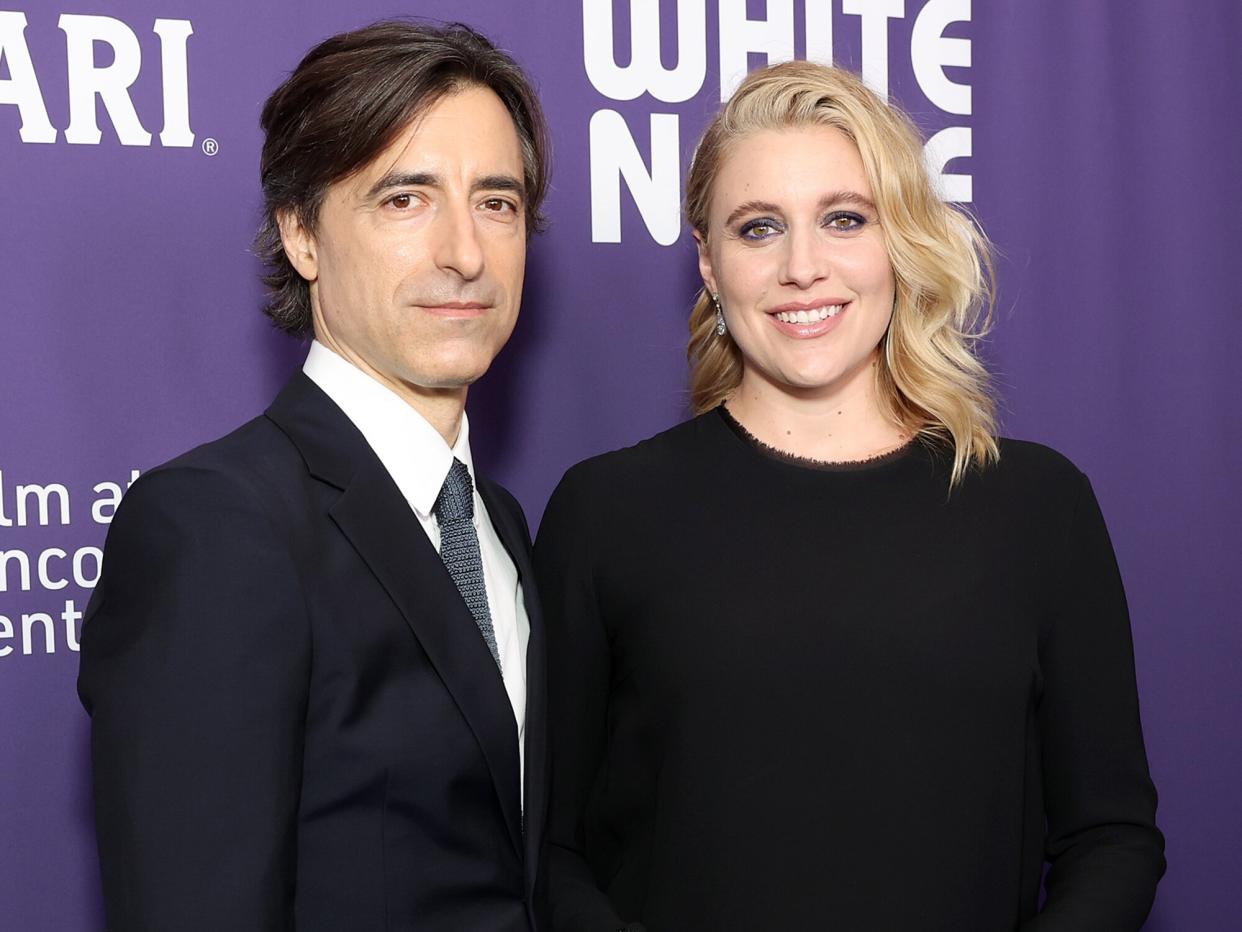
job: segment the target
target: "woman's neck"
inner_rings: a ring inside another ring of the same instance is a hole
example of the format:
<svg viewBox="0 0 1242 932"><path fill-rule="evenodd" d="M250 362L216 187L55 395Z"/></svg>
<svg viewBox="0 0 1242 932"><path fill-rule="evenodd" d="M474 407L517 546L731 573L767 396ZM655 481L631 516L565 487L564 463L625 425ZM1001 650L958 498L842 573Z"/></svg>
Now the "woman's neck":
<svg viewBox="0 0 1242 932"><path fill-rule="evenodd" d="M776 385L750 372L744 372L742 381L726 402L728 411L748 432L765 445L801 458L830 462L844 462L870 459L900 447L910 439L911 433L892 423L884 414L876 398L874 360L848 384L830 389L803 392Z"/></svg>

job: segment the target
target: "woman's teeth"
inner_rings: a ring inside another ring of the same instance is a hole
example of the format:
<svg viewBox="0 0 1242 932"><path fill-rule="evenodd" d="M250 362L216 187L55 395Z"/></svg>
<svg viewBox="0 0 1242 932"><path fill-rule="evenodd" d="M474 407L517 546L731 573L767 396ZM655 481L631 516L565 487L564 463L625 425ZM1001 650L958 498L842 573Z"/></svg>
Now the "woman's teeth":
<svg viewBox="0 0 1242 932"><path fill-rule="evenodd" d="M835 316L841 312L843 305L832 305L806 310L779 312L774 316L782 322L794 324L804 324L817 322Z"/></svg>

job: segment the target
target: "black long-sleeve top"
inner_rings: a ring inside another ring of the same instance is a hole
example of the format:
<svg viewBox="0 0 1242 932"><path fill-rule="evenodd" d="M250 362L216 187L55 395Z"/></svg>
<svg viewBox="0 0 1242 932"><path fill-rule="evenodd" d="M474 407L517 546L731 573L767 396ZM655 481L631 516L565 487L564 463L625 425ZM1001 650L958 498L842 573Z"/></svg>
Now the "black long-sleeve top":
<svg viewBox="0 0 1242 932"><path fill-rule="evenodd" d="M538 579L547 614L554 769L547 869L556 932L613 932L632 921L652 932L834 929L844 932L1123 932L1140 929L1165 864L1140 727L1128 615L1111 543L1087 478L1045 446L1005 440L999 465L974 470L950 493L950 456L918 441L876 461L826 468L790 461L760 447L721 408L630 448L587 461L568 471L546 510L536 550ZM1050 862L1042 911L1039 885Z"/></svg>

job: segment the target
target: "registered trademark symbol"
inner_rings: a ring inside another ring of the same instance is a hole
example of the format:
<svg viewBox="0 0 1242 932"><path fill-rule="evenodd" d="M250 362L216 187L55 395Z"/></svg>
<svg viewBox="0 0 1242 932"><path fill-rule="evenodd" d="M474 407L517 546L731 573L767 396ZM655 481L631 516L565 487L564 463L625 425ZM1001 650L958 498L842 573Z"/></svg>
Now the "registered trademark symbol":
<svg viewBox="0 0 1242 932"><path fill-rule="evenodd" d="M201 146L202 152L208 156L213 156L217 154L219 150L219 144L216 138L208 137L203 140Z"/></svg>

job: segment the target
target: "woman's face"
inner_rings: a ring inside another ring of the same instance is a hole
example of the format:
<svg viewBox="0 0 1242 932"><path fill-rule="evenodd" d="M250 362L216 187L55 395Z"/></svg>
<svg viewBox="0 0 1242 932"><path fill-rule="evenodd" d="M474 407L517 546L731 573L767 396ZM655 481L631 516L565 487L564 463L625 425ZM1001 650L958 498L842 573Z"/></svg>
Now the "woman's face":
<svg viewBox="0 0 1242 932"><path fill-rule="evenodd" d="M842 398L857 390L869 391L868 367L888 326L894 301L894 276L861 158L854 143L839 130L824 125L760 131L736 141L725 156L711 195L706 242L699 241L699 265L705 283L720 298L728 328L744 359L741 392L762 394L774 390L803 397Z"/></svg>

